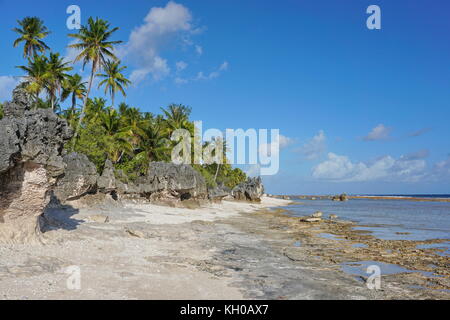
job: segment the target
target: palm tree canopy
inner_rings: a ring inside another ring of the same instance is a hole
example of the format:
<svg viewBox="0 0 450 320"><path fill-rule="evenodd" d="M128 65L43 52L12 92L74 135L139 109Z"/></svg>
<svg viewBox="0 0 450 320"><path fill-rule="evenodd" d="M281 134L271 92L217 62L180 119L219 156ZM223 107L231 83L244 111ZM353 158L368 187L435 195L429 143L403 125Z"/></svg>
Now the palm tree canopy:
<svg viewBox="0 0 450 320"><path fill-rule="evenodd" d="M112 61L108 60L104 66L105 73L100 73L96 75L103 78L98 87L105 86L105 95L109 91L110 96L114 99L115 93L118 91L120 91L124 97L126 94L124 88L128 86L132 82L126 78L121 72L126 69L126 66L120 66L121 61Z"/></svg>
<svg viewBox="0 0 450 320"><path fill-rule="evenodd" d="M83 98L86 93L86 86L87 82L82 82L82 78L79 74L75 74L73 75L69 75L65 80L63 84L63 91L62 95L61 100L64 101L71 95L76 98L81 99Z"/></svg>
<svg viewBox="0 0 450 320"><path fill-rule="evenodd" d="M24 46L23 57L31 57L35 55L39 52L42 53L49 48L42 39L43 39L50 33L42 20L37 17L26 17L23 19L17 21L20 27L18 29L17 27L12 30L17 33L21 36L15 40L13 44L14 47L17 47L20 43L24 42Z"/></svg>
<svg viewBox="0 0 450 320"><path fill-rule="evenodd" d="M43 56L34 56L34 58L28 58L28 66L20 66L16 67L19 68L27 73L24 77L27 91L38 96L41 91L45 88L51 76L49 72L49 61L47 57Z"/></svg>
<svg viewBox="0 0 450 320"><path fill-rule="evenodd" d="M82 26L78 34L69 34L69 36L80 41L68 47L77 49L81 51L75 59L74 62L83 60L83 68L87 63L92 62L94 70L100 69L107 63L107 57L117 61L117 57L113 54L113 45L121 43L123 41L109 41L112 34L120 28L116 28L110 29L110 25L107 21L97 18L94 20L91 16L88 20L87 26Z"/></svg>

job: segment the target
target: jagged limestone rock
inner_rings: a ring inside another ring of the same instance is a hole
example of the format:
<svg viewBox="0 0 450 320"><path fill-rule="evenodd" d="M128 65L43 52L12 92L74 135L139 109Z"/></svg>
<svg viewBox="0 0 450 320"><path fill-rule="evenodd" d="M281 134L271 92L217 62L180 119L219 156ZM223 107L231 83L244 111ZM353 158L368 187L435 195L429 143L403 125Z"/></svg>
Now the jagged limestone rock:
<svg viewBox="0 0 450 320"><path fill-rule="evenodd" d="M237 200L243 200L255 202L260 202L261 198L264 193L264 187L262 181L260 177L254 178L249 178L244 182L240 184L233 188L232 193L233 197Z"/></svg>
<svg viewBox="0 0 450 320"><path fill-rule="evenodd" d="M5 103L5 116L0 122L0 242L24 242L36 239L40 233L39 219L50 199L51 190L60 175L64 172L64 163L62 158L63 146L71 137L72 133L65 120L61 119L50 110L39 109L31 111L29 95L19 86L13 92L13 98L12 102Z"/></svg>

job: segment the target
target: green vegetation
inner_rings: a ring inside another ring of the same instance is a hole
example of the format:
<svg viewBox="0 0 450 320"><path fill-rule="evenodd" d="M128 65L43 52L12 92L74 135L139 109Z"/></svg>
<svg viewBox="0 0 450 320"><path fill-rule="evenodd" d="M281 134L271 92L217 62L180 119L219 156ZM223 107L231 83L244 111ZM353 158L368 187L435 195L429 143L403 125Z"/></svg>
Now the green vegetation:
<svg viewBox="0 0 450 320"><path fill-rule="evenodd" d="M49 33L42 20L28 17L18 22L21 28L12 29L21 36L13 43L15 47L23 43L27 65L17 67L25 72L22 85L33 96L34 108L51 108L60 116L65 119L75 131L72 141L65 146L68 151L75 151L86 154L101 172L107 158L131 180L145 174L151 161L170 161L172 148L177 143L169 138L176 129L187 129L194 138L194 125L190 118L191 108L180 104L173 104L161 109L162 113L157 115L149 112L141 112L139 108L130 106L123 102L115 108L116 93L120 92L126 98L126 88L132 83L121 73L126 69L114 54L114 46L122 41L109 40L118 28L112 28L106 20L89 18L86 26L82 26L78 33L68 35L79 42L69 45L80 52L73 62L82 61L84 67L89 64L91 68L89 80L85 82L79 74L69 74L74 68L57 53L50 52L50 48L42 41ZM192 165L206 178L208 186L212 187L221 183L231 188L246 179L245 173L227 164ZM101 78L98 88L104 88L104 94L111 98L111 106L104 97L89 97L95 76ZM211 143L224 143L218 140L210 143L205 143L203 147L207 147ZM0 104L0 119L3 115L3 106ZM222 149L225 156L226 148L225 143Z"/></svg>

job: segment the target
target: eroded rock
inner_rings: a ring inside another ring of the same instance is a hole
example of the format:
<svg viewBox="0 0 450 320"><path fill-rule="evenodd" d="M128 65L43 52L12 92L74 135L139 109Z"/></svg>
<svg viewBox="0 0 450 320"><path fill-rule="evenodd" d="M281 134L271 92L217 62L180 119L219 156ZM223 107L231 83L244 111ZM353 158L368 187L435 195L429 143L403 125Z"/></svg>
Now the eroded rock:
<svg viewBox="0 0 450 320"><path fill-rule="evenodd" d="M261 198L264 193L264 187L262 181L260 177L254 178L249 178L244 182L235 187L232 191L233 197L237 200L245 200L255 202L260 202Z"/></svg>
<svg viewBox="0 0 450 320"><path fill-rule="evenodd" d="M190 166L183 164L177 165L177 164L161 162L152 162L146 176L139 179L137 184L141 194L146 194L151 200L168 199L184 200L193 199L207 199L207 189L205 180L201 174Z"/></svg>
<svg viewBox="0 0 450 320"><path fill-rule="evenodd" d="M39 218L49 201L51 188L55 185L57 179L64 171L64 164L62 156L63 146L71 137L72 133L65 120L61 119L50 110L45 109L31 110L29 96L21 88L16 88L13 93L13 98L12 102L5 103L5 116L0 122L0 242L25 242L36 238L40 233Z"/></svg>
<svg viewBox="0 0 450 320"><path fill-rule="evenodd" d="M63 160L66 166L63 176L59 179L54 191L54 193L60 202L64 202L77 199L85 195L96 191L98 175L95 165L91 162L89 160L86 155L75 153L64 156Z"/></svg>

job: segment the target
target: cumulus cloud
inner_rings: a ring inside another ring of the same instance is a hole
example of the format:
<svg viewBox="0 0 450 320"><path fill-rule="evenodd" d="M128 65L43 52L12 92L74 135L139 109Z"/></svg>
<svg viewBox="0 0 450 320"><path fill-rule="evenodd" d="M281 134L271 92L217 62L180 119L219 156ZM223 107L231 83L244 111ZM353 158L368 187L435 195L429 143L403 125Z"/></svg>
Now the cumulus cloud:
<svg viewBox="0 0 450 320"><path fill-rule="evenodd" d="M364 141L370 141L385 140L389 138L390 132L393 130L390 128L386 127L382 124L379 124L379 125L372 129L372 130L368 135L363 138Z"/></svg>
<svg viewBox="0 0 450 320"><path fill-rule="evenodd" d="M192 15L189 9L180 4L171 1L164 7L153 7L149 12L145 18L143 24L133 30L130 35L128 42L122 46L118 48L117 53L120 58L127 59L133 64L138 67L132 72L130 78L135 84L146 79L150 74L156 80L162 79L170 73L170 68L166 59L161 56L161 52L166 45L172 40L177 39L184 42L189 41L190 37L193 33L197 33L197 29L192 25Z"/></svg>
<svg viewBox="0 0 450 320"><path fill-rule="evenodd" d="M301 147L296 150L298 152L302 154L305 159L309 160L313 160L318 158L325 152L326 148L326 138L325 134L323 130L320 130L317 135L316 135L308 141Z"/></svg>
<svg viewBox="0 0 450 320"><path fill-rule="evenodd" d="M265 144L261 144L259 147L259 152L262 154L269 156L276 156L279 152L281 149L285 148L293 143L293 139L280 134L278 137L278 140L273 141L270 143Z"/></svg>
<svg viewBox="0 0 450 320"><path fill-rule="evenodd" d="M368 163L362 162L352 162L347 156L343 156L333 153L329 153L327 159L313 168L312 172L312 176L317 179L352 182L357 181L373 181L377 180L388 181L416 181L424 177L426 168L426 162L422 159L410 159L403 157L396 159L390 156L384 156Z"/></svg>
<svg viewBox="0 0 450 320"><path fill-rule="evenodd" d="M0 100L10 100L11 98L13 89L19 84L20 80L19 80L12 76L0 76Z"/></svg>

